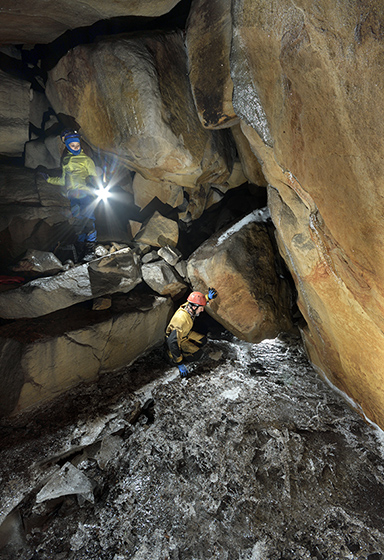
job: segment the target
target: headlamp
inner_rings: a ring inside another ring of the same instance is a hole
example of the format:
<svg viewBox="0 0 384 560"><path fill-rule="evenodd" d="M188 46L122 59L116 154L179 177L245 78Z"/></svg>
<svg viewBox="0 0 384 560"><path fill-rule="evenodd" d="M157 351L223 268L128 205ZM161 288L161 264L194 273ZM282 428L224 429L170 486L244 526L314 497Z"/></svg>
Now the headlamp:
<svg viewBox="0 0 384 560"><path fill-rule="evenodd" d="M103 186L100 186L96 191L98 201L106 201L111 195L111 194L108 188Z"/></svg>

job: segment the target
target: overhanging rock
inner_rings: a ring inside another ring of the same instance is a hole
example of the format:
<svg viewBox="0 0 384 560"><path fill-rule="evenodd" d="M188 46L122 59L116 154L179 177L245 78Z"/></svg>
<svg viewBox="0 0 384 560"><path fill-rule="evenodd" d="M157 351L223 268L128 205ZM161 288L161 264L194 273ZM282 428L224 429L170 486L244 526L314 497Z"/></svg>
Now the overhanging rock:
<svg viewBox="0 0 384 560"><path fill-rule="evenodd" d="M81 383L93 381L102 373L115 370L130 364L142 354L161 343L173 308L171 298L146 295L143 302L139 296L118 294L115 298L112 309L93 313L90 309L77 309L75 313L68 317L68 311L59 311L41 320L30 321L22 320L0 327L0 382L3 389L0 396L0 416L8 416L51 400L60 394Z"/></svg>
<svg viewBox="0 0 384 560"><path fill-rule="evenodd" d="M74 268L53 277L36 279L18 288L0 294L0 317L7 319L14 319L39 317L84 301L108 294L119 292L127 293L141 282L141 270L139 258L131 249L127 248L83 265Z"/></svg>

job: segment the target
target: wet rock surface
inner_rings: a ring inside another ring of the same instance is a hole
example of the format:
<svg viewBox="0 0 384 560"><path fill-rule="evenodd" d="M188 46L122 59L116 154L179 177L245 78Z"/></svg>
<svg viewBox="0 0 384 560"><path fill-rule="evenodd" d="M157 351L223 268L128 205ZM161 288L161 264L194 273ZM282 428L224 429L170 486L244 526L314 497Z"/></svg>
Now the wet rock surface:
<svg viewBox="0 0 384 560"><path fill-rule="evenodd" d="M129 247L71 269L53 277L38 278L16 289L0 294L0 317L8 319L30 318L39 317L61 309L67 308L80 302L85 301L108 294L119 292L126 293L134 289L141 281L141 269L138 257Z"/></svg>
<svg viewBox="0 0 384 560"><path fill-rule="evenodd" d="M102 377L97 385L75 390L50 408L41 409L32 416L3 420L0 429L1 501L0 558L102 560L145 559L298 560L380 559L384 553L384 525L380 510L384 495L382 433L365 423L340 396L323 383L307 362L299 339L293 335L255 345L239 341L225 332L218 338L209 340L206 356L195 368L187 380L180 379L174 368L168 368L157 350L130 367ZM69 486L68 495L50 499L45 487L54 493L53 480L62 477ZM77 473L70 487L70 473Z"/></svg>

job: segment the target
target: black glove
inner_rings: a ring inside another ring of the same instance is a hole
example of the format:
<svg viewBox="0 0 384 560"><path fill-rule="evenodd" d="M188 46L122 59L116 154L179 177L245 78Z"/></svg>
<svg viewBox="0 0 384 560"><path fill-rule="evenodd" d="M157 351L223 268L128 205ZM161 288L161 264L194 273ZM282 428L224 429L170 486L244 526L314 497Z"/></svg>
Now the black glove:
<svg viewBox="0 0 384 560"><path fill-rule="evenodd" d="M217 291L213 288L212 287L208 288L208 300L211 301L211 300L216 298L218 294L217 295Z"/></svg>

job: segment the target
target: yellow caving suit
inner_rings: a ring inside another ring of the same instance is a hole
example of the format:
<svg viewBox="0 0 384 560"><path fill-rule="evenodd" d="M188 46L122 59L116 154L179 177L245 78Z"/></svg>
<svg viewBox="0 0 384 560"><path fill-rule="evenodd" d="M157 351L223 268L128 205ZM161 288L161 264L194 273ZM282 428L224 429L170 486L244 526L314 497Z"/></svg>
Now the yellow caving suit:
<svg viewBox="0 0 384 560"><path fill-rule="evenodd" d="M196 332L192 330L194 319L187 310L188 301L176 311L166 329L166 341L168 349L168 353L171 358L176 364L180 364L184 358L192 358L197 359L201 353L201 346L205 343L206 339L205 335Z"/></svg>

